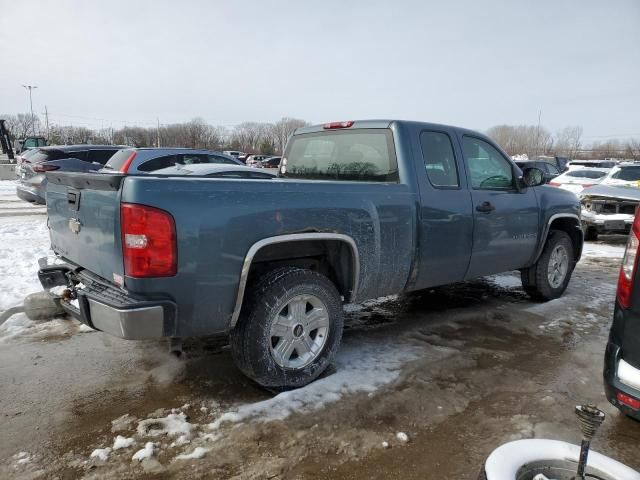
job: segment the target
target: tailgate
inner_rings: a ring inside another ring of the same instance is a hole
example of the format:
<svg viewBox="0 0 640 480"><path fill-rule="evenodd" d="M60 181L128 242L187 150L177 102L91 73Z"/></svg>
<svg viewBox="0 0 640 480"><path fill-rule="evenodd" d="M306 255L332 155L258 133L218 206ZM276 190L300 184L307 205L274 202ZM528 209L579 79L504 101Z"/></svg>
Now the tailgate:
<svg viewBox="0 0 640 480"><path fill-rule="evenodd" d="M111 282L122 284L123 274L123 263L120 238L120 189L124 176L117 174L98 174L71 172L48 172L47 176L48 182L46 197L47 201L48 221L52 248L55 253Z"/></svg>

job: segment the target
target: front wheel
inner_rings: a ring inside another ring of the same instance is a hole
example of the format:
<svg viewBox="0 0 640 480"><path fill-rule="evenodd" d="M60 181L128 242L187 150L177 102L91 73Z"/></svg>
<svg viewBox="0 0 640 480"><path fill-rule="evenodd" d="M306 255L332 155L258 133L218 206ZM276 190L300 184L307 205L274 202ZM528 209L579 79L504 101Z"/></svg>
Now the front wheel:
<svg viewBox="0 0 640 480"><path fill-rule="evenodd" d="M288 267L272 271L265 275L257 282L244 306L238 323L231 333L231 345L233 359L240 370L259 384L265 387L283 389L298 388L310 383L323 373L335 356L342 336L343 318L340 296L333 283L325 276L309 270L293 267Z"/></svg>
<svg viewBox="0 0 640 480"><path fill-rule="evenodd" d="M521 278L524 290L535 300L546 301L558 298L563 294L567 287L573 271L574 261L573 245L569 236L566 232L558 230L551 230L541 256L533 266L521 270Z"/></svg>

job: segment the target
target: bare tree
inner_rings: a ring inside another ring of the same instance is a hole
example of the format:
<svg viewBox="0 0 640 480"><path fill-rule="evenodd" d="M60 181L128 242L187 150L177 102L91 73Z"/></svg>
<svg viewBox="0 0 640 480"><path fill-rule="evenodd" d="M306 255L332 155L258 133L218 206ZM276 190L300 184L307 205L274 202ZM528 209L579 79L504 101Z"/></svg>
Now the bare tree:
<svg viewBox="0 0 640 480"><path fill-rule="evenodd" d="M634 160L640 160L640 140L632 139L627 142L625 150L625 156L630 158Z"/></svg>
<svg viewBox="0 0 640 480"><path fill-rule="evenodd" d="M14 140L17 139L21 139L33 134L33 132L40 133L41 129L41 125L40 118L35 114L32 121L31 113L20 113L13 115L4 115L0 118L6 119L6 124Z"/></svg>
<svg viewBox="0 0 640 480"><path fill-rule="evenodd" d="M271 125L269 134L272 140L272 142L275 151L281 154L283 153L288 139L296 129L308 125L308 123L303 120L289 117L283 117L281 120Z"/></svg>
<svg viewBox="0 0 640 480"><path fill-rule="evenodd" d="M579 151L581 146L581 139L583 131L582 127L578 126L571 126L561 129L556 135L556 153L560 154L569 158L575 158Z"/></svg>
<svg viewBox="0 0 640 480"><path fill-rule="evenodd" d="M520 125L516 126L506 125L499 125L491 128L487 131L487 135L490 137L505 149L509 155L527 154L530 158L540 154L546 154L551 151L553 144L553 138L549 131L541 127L530 125Z"/></svg>

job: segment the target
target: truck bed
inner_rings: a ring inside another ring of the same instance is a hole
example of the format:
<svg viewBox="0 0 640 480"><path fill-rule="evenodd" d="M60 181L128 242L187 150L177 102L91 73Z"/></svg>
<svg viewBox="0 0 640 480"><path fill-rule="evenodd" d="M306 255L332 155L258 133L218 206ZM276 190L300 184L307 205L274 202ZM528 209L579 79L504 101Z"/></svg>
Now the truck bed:
<svg viewBox="0 0 640 480"><path fill-rule="evenodd" d="M418 196L409 185L401 184L373 184L358 182L340 182L280 180L250 180L118 175L75 173L48 174L49 184L47 199L52 245L55 252L65 260L92 272L111 284L133 296L168 298L180 307L174 331L164 334L181 337L227 332L236 299L244 259L253 244L265 238L304 232L328 232L347 235L355 241L360 257L359 287L354 298L372 298L402 291L405 287L414 261ZM170 212L176 223L178 261L177 275L171 277L138 279L124 276L119 210L121 202L148 205Z"/></svg>

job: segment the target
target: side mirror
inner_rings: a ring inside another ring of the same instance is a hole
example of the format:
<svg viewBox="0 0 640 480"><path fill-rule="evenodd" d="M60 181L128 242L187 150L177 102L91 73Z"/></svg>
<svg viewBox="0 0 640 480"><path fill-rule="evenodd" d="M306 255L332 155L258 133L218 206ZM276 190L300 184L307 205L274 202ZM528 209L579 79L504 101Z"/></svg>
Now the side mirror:
<svg viewBox="0 0 640 480"><path fill-rule="evenodd" d="M544 173L541 169L534 167L524 168L523 172L522 183L527 187L533 187L543 185L545 182L545 177Z"/></svg>

